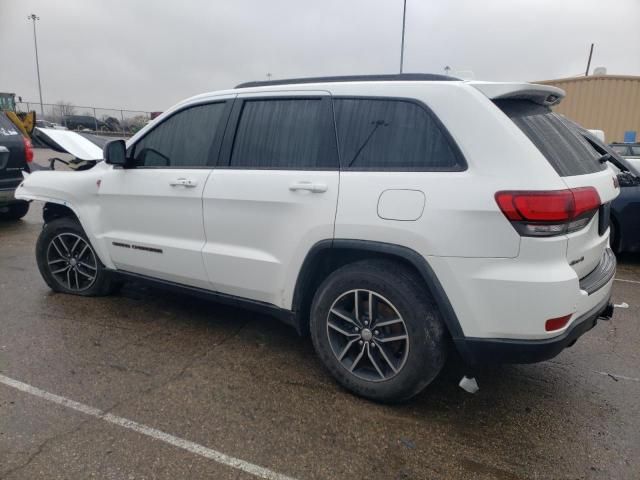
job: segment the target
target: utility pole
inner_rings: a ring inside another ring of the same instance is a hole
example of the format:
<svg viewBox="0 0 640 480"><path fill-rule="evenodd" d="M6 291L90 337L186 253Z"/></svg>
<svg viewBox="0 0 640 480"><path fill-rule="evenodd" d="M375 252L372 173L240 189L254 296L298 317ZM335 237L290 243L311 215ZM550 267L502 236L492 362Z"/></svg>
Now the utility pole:
<svg viewBox="0 0 640 480"><path fill-rule="evenodd" d="M585 73L585 77L589 75L589 71L592 58L592 56L594 48L594 44L592 42L590 49L589 58L588 56L588 61Z"/></svg>
<svg viewBox="0 0 640 480"><path fill-rule="evenodd" d="M267 80L270 81L271 81L272 77L272 74L271 73L267 73L266 76L267 76Z"/></svg>
<svg viewBox="0 0 640 480"><path fill-rule="evenodd" d="M39 93L41 112L42 117L44 117L44 113L43 104L41 84L39 68L38 50L37 46L36 25L36 21L41 19L36 15L31 13L27 18L33 22L33 31L34 39L35 53L37 73Z"/></svg>
<svg viewBox="0 0 640 480"><path fill-rule="evenodd" d="M406 0L403 0L403 11L402 32L401 46L400 59L400 74L404 73L403 72L404 47L405 38L405 34L406 12Z"/></svg>

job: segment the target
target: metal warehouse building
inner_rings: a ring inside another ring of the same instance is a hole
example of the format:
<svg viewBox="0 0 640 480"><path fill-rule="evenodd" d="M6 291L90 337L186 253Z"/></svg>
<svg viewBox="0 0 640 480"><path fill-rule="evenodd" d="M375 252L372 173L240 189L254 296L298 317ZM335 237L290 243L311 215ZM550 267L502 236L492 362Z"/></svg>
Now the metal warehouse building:
<svg viewBox="0 0 640 480"><path fill-rule="evenodd" d="M553 110L564 115L587 128L604 130L606 142L640 141L640 76L600 75L570 78L554 80L538 81L536 83L556 86L566 91L567 97Z"/></svg>

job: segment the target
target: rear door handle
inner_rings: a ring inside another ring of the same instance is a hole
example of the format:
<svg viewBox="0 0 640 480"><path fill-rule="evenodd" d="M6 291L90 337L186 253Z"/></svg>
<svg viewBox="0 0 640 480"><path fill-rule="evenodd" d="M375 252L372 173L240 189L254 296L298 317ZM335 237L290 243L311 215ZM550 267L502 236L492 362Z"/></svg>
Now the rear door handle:
<svg viewBox="0 0 640 480"><path fill-rule="evenodd" d="M313 193L323 193L327 191L328 187L325 183L317 183L305 181L299 181L301 182L296 182L290 185L289 188L290 191L309 191Z"/></svg>
<svg viewBox="0 0 640 480"><path fill-rule="evenodd" d="M188 187L190 188L195 187L197 186L197 182L193 180L185 178L179 178L169 182L169 185L173 187L180 186Z"/></svg>

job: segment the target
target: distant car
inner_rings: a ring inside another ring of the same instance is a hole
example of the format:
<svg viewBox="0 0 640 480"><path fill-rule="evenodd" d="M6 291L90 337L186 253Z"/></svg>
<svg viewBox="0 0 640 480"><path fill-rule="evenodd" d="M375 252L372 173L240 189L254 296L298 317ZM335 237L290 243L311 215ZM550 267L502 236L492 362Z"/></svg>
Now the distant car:
<svg viewBox="0 0 640 480"><path fill-rule="evenodd" d="M616 172L620 188L620 195L611 202L610 244L615 253L631 252L640 252L640 156L636 158L628 156L624 156L619 152L640 154L640 144L613 144L608 146L594 138L587 135L587 139L601 155L610 154L608 160Z"/></svg>
<svg viewBox="0 0 640 480"><path fill-rule="evenodd" d="M22 171L30 172L29 164L33 158L33 152L30 140L23 136L15 126L4 114L0 111L0 220L16 220L23 217L29 210L29 202L15 199L15 189L23 180Z"/></svg>
<svg viewBox="0 0 640 480"><path fill-rule="evenodd" d="M112 131L111 127L106 123L95 118L95 117L87 115L66 115L64 118L64 123L69 130L80 130L95 131L95 130Z"/></svg>
<svg viewBox="0 0 640 480"><path fill-rule="evenodd" d="M640 143L614 143L609 146L617 153L623 157L635 157L640 158Z"/></svg>

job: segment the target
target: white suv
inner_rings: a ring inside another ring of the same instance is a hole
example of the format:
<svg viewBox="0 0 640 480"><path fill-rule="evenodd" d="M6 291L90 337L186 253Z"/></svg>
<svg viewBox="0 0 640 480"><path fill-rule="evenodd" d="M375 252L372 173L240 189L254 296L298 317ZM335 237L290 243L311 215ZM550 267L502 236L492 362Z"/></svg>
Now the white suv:
<svg viewBox="0 0 640 480"><path fill-rule="evenodd" d="M44 227L37 243L37 262L44 278L52 290L81 295L106 295L125 279L145 280L273 314L311 337L320 359L340 383L357 394L380 401L404 400L424 389L442 369L450 343L471 366L487 362L532 362L552 358L602 318L611 317L610 294L616 261L608 247L608 205L618 193L616 177L576 126L549 110L565 93L557 88L523 83L466 82L442 76L413 74L363 77L340 77L247 83L233 89L195 96L171 108L128 141L113 141L104 148L105 161L86 171L33 172L18 189L16 197L44 201Z"/></svg>

